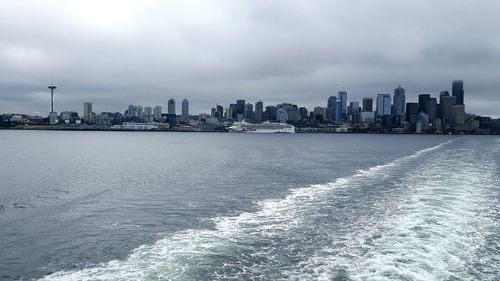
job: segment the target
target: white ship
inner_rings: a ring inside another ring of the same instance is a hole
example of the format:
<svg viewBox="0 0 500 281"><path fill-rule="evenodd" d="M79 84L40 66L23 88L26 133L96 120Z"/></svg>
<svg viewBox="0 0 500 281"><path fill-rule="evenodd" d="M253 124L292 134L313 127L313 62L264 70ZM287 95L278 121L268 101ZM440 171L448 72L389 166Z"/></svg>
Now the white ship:
<svg viewBox="0 0 500 281"><path fill-rule="evenodd" d="M243 121L241 122L237 122L227 129L229 132L250 133L295 133L295 127L292 125L284 123L279 123L267 122L254 124Z"/></svg>

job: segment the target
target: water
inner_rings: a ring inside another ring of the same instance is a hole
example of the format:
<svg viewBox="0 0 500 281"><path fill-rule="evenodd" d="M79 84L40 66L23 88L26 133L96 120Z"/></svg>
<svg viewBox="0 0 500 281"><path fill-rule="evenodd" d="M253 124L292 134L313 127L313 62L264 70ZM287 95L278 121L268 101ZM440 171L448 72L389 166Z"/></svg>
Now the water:
<svg viewBox="0 0 500 281"><path fill-rule="evenodd" d="M500 139L496 137L471 137L383 135L260 135L174 133L0 131L0 205L0 280L395 280L500 280L500 181L498 176L500 161Z"/></svg>

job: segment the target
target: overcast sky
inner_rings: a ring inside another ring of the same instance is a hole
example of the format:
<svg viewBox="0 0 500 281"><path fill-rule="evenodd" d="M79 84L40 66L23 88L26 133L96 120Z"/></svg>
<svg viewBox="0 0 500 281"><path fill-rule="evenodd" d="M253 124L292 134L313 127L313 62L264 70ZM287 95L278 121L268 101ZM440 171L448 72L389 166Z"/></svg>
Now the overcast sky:
<svg viewBox="0 0 500 281"><path fill-rule="evenodd" d="M84 100L93 102L94 111L124 111L129 104L162 105L165 109L168 98L188 98L193 113L207 112L216 102L225 106L239 97L253 103L262 99L266 105L288 101L310 108L318 105L325 106L327 98L342 89L348 90L348 99L360 101L362 97L375 97L377 93L391 93L400 83L406 90L408 100L416 100L419 93L430 93L437 97L441 90L451 90L452 79L464 79L466 112L500 117L500 1L494 0L351 0L299 1L218 0L206 1L100 0L42 1L2 1L0 12L0 112L45 113L49 111L49 92L46 85L54 82L57 86L55 101L56 111L71 110L82 112Z"/></svg>

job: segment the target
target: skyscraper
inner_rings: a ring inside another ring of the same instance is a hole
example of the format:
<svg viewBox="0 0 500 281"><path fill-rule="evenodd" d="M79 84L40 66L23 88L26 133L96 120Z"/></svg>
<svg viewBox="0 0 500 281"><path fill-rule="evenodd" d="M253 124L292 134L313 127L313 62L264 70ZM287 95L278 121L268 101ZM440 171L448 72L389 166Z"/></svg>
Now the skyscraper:
<svg viewBox="0 0 500 281"><path fill-rule="evenodd" d="M263 111L263 102L261 101L259 101L255 103L255 118L254 118L256 122L262 122L263 118L262 119Z"/></svg>
<svg viewBox="0 0 500 281"><path fill-rule="evenodd" d="M188 118L189 116L189 101L187 99L183 99L182 104L182 115L184 118Z"/></svg>
<svg viewBox="0 0 500 281"><path fill-rule="evenodd" d="M339 91L338 94L338 99L340 100L341 104L341 117L344 121L347 113L347 92L345 91Z"/></svg>
<svg viewBox="0 0 500 281"><path fill-rule="evenodd" d="M430 123L431 122L432 124L437 116L437 100L436 98L432 98L426 102L426 111L424 111L428 114Z"/></svg>
<svg viewBox="0 0 500 281"><path fill-rule="evenodd" d="M456 97L456 104L459 105L463 105L464 103L464 97L463 80L454 80L452 83L452 96Z"/></svg>
<svg viewBox="0 0 500 281"><path fill-rule="evenodd" d="M405 89L403 88L399 85L394 91L393 103L394 105L394 114L398 116L399 115L403 115L405 112L405 106L406 102L405 93Z"/></svg>
<svg viewBox="0 0 500 281"><path fill-rule="evenodd" d="M167 113L171 115L175 115L176 113L175 105L176 103L174 99L172 98L168 100L168 109Z"/></svg>
<svg viewBox="0 0 500 281"><path fill-rule="evenodd" d="M426 110L426 105L428 100L429 102L430 98L430 94L420 94L418 97L419 110L419 114L421 112L427 113Z"/></svg>
<svg viewBox="0 0 500 281"><path fill-rule="evenodd" d="M90 102L84 102L84 121L89 124L93 123L92 116L92 103Z"/></svg>
<svg viewBox="0 0 500 281"><path fill-rule="evenodd" d="M152 107L148 106L146 106L145 108L144 106L144 110L143 117L144 121L149 122L151 122L153 118L153 114Z"/></svg>
<svg viewBox="0 0 500 281"><path fill-rule="evenodd" d="M153 110L153 119L156 121L161 121L162 119L162 107L160 106L156 106Z"/></svg>
<svg viewBox="0 0 500 281"><path fill-rule="evenodd" d="M372 112L373 110L373 98L363 98L362 103L362 111L365 112Z"/></svg>
<svg viewBox="0 0 500 281"><path fill-rule="evenodd" d="M388 115L391 115L391 102L390 95L388 94L378 94L377 97L377 116L380 117Z"/></svg>
<svg viewBox="0 0 500 281"><path fill-rule="evenodd" d="M251 103L247 103L245 106L244 117L244 119L251 120L253 120L254 117L252 116L254 115L253 112L253 105Z"/></svg>
<svg viewBox="0 0 500 281"><path fill-rule="evenodd" d="M413 118L413 123L415 123L418 116L418 103L410 102L406 104L406 121L411 123Z"/></svg>
<svg viewBox="0 0 500 281"><path fill-rule="evenodd" d="M334 96L330 96L327 101L326 114L327 115L323 117L327 119L328 120L335 121L335 114L337 99L338 98Z"/></svg>

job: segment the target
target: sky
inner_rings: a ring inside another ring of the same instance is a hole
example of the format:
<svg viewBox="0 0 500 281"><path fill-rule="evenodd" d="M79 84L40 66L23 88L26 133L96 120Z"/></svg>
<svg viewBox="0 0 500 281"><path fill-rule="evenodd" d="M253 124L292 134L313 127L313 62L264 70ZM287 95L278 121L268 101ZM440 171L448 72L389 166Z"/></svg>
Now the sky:
<svg viewBox="0 0 500 281"><path fill-rule="evenodd" d="M348 100L359 101L364 97L374 97L380 93L391 93L399 84L406 89L407 101L416 101L418 94L429 93L436 98L442 90L451 90L452 79L464 79L466 112L500 118L500 0L316 0L306 1L214 0L210 1L172 0L71 0L17 1L2 1L0 12L0 113L48 113L50 104L49 84L56 83L55 110L59 112L68 110L82 113L84 100L92 102L94 111L124 111L129 104L152 106L161 105L166 110L167 100L174 97L179 105L183 98L189 99L191 113L209 112L216 103L225 106L240 98L252 103L262 99L265 105L291 102L312 110L314 106L326 106L327 98L341 90L348 91Z"/></svg>

